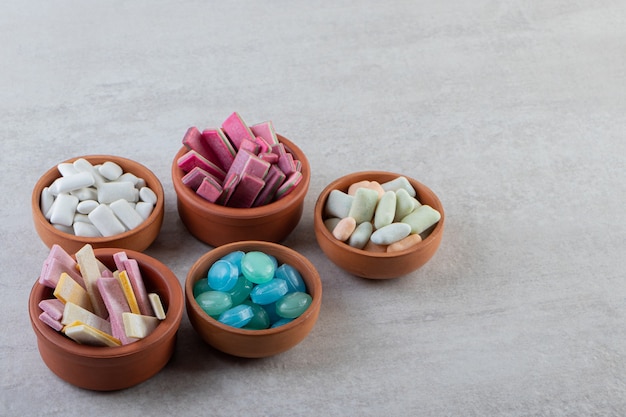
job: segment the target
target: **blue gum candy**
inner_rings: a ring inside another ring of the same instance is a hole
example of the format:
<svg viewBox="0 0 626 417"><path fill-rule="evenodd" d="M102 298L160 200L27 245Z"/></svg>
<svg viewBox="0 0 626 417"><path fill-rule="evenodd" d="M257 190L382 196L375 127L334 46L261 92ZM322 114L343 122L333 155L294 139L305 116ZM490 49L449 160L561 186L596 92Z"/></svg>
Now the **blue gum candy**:
<svg viewBox="0 0 626 417"><path fill-rule="evenodd" d="M225 260L229 262L230 262L237 267L240 272L241 268L241 261L243 257L246 254L242 251L234 251L222 257L221 260Z"/></svg>
<svg viewBox="0 0 626 417"><path fill-rule="evenodd" d="M240 275L234 287L228 292L231 296L233 305L238 305L242 303L249 295L254 285L253 283L248 280L242 275Z"/></svg>
<svg viewBox="0 0 626 417"><path fill-rule="evenodd" d="M193 288L193 292L194 298L198 296L200 294L207 291L211 290L211 288L208 283L208 279L206 278L202 278L195 283Z"/></svg>
<svg viewBox="0 0 626 417"><path fill-rule="evenodd" d="M241 304L225 311L219 316L218 320L222 323L233 327L240 328L248 324L252 319L254 315L253 309L249 305Z"/></svg>
<svg viewBox="0 0 626 417"><path fill-rule="evenodd" d="M275 274L275 278L286 280L288 287L288 292L306 292L306 286L303 279L301 275L295 268L288 264L284 264L276 269Z"/></svg>
<svg viewBox="0 0 626 417"><path fill-rule="evenodd" d="M230 294L219 291L207 291L200 294L195 298L200 307L210 316L216 317L233 306Z"/></svg>
<svg viewBox="0 0 626 417"><path fill-rule="evenodd" d="M265 283L257 285L253 288L250 294L250 297L253 302L257 304L264 305L272 303L276 301L286 294L288 290L287 282L284 280L275 278Z"/></svg>
<svg viewBox="0 0 626 417"><path fill-rule="evenodd" d="M245 300L243 304L248 305L252 308L254 314L252 318L249 323L244 326L245 329L256 330L260 330L269 328L270 324L270 319L268 314L265 309L261 305L256 304L249 300Z"/></svg>
<svg viewBox="0 0 626 417"><path fill-rule="evenodd" d="M208 282L211 288L217 291L229 291L233 289L237 282L239 274L238 268L231 262L224 260L217 260L211 267L208 272Z"/></svg>
<svg viewBox="0 0 626 417"><path fill-rule="evenodd" d="M308 294L304 292L296 292L287 294L276 302L276 313L281 317L293 319L299 317L310 305L312 301L312 297Z"/></svg>

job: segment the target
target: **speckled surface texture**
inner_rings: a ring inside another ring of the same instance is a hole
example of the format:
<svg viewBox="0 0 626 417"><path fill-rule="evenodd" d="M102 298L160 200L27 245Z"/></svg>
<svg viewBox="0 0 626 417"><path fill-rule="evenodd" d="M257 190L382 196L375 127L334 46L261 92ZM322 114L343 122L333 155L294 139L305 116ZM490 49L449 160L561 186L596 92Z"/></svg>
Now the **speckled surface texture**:
<svg viewBox="0 0 626 417"><path fill-rule="evenodd" d="M120 1L96 2L27 0L4 3L0 17L0 129L2 245L0 367L0 416L214 415L507 416L621 416L626 414L626 287L623 261L626 248L626 86L626 4L620 0L474 1L236 1ZM272 119L277 129L307 153L313 174L302 221L284 243L306 255L320 271L324 287L323 309L311 335L291 351L268 359L243 360L223 355L202 344L184 315L175 356L162 372L143 384L120 392L102 394L78 389L58 379L41 361L27 315L27 297L48 252L35 233L30 214L30 193L38 177L56 163L79 154L114 154L138 160L159 175L166 192L166 216L160 236L146 252L169 266L183 283L189 266L210 247L190 237L178 216L169 167L188 126L213 127L237 110L249 124ZM350 276L329 263L315 242L312 215L316 197L328 182L349 172L369 169L402 172L426 184L440 196L446 212L446 231L438 254L420 270L397 280L374 282Z"/></svg>

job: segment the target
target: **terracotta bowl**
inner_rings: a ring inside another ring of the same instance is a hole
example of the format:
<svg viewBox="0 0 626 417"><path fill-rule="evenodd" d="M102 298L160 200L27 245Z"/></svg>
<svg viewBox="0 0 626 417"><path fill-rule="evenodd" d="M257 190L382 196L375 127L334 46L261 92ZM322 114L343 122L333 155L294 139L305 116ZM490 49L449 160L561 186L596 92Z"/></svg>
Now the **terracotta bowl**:
<svg viewBox="0 0 626 417"><path fill-rule="evenodd" d="M65 381L82 388L100 391L120 390L133 386L145 381L159 372L167 363L174 352L177 333L183 314L183 293L179 281L172 271L160 262L142 253L124 249L129 258L137 259L147 291L159 294L167 316L150 335L131 344L117 347L96 347L79 344L41 322L38 317L42 311L38 305L41 300L51 298L53 290L36 282L32 288L29 300L29 312L31 324L37 338L38 347L41 357L50 370ZM102 248L93 250L97 258L111 269L115 269L113 254L123 249Z"/></svg>
<svg viewBox="0 0 626 417"><path fill-rule="evenodd" d="M415 189L417 194L416 198L423 204L428 204L441 213L441 219L423 241L406 250L394 253L376 253L354 248L334 237L324 224L324 208L329 195L332 190L336 189L346 192L350 184L364 180L375 181L383 183L403 175L384 171L364 171L349 174L333 181L321 192L316 202L314 210L314 229L318 244L327 257L335 264L351 274L368 279L387 279L400 277L418 269L431 259L437 250L442 239L445 218L442 204L434 192L424 185L417 181L404 175Z"/></svg>
<svg viewBox="0 0 626 417"><path fill-rule="evenodd" d="M310 332L317 321L321 307L322 293L322 286L320 277L316 269L305 257L291 249L273 242L251 241L244 241L227 244L210 251L198 259L188 272L185 284L185 298L187 314L192 325L201 338L208 344L221 351L234 356L250 358L258 358L272 356L288 350L300 343ZM299 271L307 287L307 291L312 297L312 303L302 315L291 322L279 327L261 330L251 330L237 328L222 324L205 313L200 307L194 298L193 291L194 284L199 280L206 277L209 268L217 260L227 254L236 250L249 251L261 251L276 257L279 263L288 263Z"/></svg>
<svg viewBox="0 0 626 417"><path fill-rule="evenodd" d="M35 228L41 239L49 247L57 243L69 253L75 253L86 244L91 244L93 248L119 248L142 251L148 248L159 234L164 219L164 193L162 185L156 175L146 167L135 161L118 156L106 155L91 155L68 159L63 162L72 162L82 157L94 165L109 161L117 163L125 172L129 172L145 180L147 186L153 190L157 196L157 202L150 216L139 226L134 229L114 236L93 238L77 236L63 232L55 228L45 217L40 208L40 203L42 190L51 184L56 179L60 177L57 167L50 168L36 183L32 192L31 207Z"/></svg>
<svg viewBox="0 0 626 417"><path fill-rule="evenodd" d="M294 144L283 136L278 135L279 140L296 159L301 161L303 178L296 188L288 195L279 200L263 206L251 208L233 208L211 203L198 196L193 190L182 183L183 172L177 165L177 160L188 151L183 146L174 158L172 165L172 176L174 188L177 196L177 204L179 216L190 233L199 240L215 247L236 241L253 240L280 242L286 238L298 224L302 215L305 197L309 187L311 172L309 163L303 152Z"/></svg>

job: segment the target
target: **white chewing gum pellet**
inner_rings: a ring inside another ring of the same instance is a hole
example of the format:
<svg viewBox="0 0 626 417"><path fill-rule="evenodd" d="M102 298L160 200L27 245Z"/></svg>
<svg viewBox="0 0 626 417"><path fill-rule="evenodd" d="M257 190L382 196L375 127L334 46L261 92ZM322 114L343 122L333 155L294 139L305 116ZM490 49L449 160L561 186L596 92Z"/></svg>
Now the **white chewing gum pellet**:
<svg viewBox="0 0 626 417"><path fill-rule="evenodd" d="M55 191L60 194L63 193L69 193L69 192L94 185L94 179L92 174L88 172L79 172L74 175L62 177L55 181L56 190Z"/></svg>
<svg viewBox="0 0 626 417"><path fill-rule="evenodd" d="M160 322L160 320L153 316L149 316L132 313L123 313L122 315L126 336L139 339L144 338L154 331Z"/></svg>
<svg viewBox="0 0 626 417"><path fill-rule="evenodd" d="M79 212L75 213L73 221L74 223L79 222L92 224L88 217L88 215L79 213L77 213Z"/></svg>
<svg viewBox="0 0 626 417"><path fill-rule="evenodd" d="M387 247L387 252L389 253L398 252L410 248L423 240L419 234L410 234L410 235L392 244Z"/></svg>
<svg viewBox="0 0 626 417"><path fill-rule="evenodd" d="M348 187L347 194L353 196L356 194L356 190L360 188L365 188L369 185L370 181L366 180L364 180L352 184Z"/></svg>
<svg viewBox="0 0 626 417"><path fill-rule="evenodd" d="M394 217L394 221L399 222L403 218L412 212L415 208L419 204L416 199L410 196L408 192L404 189L400 189L395 192L396 194L396 211Z"/></svg>
<svg viewBox="0 0 626 417"><path fill-rule="evenodd" d="M393 223L376 230L371 235L370 239L374 244L381 245L388 245L396 242L408 236L411 232L411 226L405 223Z"/></svg>
<svg viewBox="0 0 626 417"><path fill-rule="evenodd" d="M125 232L126 228L115 215L111 208L104 204L100 204L97 208L90 212L88 216L92 223L100 232L105 237L111 236Z"/></svg>
<svg viewBox="0 0 626 417"><path fill-rule="evenodd" d="M50 191L49 187L44 187L41 194L40 199L40 207L41 211L48 220L50 215L50 210L54 202L54 197Z"/></svg>
<svg viewBox="0 0 626 417"><path fill-rule="evenodd" d="M72 163L61 163L57 165L57 168L61 176L65 177L73 175L78 173L78 172Z"/></svg>
<svg viewBox="0 0 626 417"><path fill-rule="evenodd" d="M115 215L124 225L129 230L133 229L139 226L144 220L142 216L138 214L136 210L131 206L129 202L123 199L119 199L111 203L109 206Z"/></svg>
<svg viewBox="0 0 626 417"><path fill-rule="evenodd" d="M98 329L108 334L111 334L111 325L108 321L96 315L92 312L81 307L71 302L65 304L61 321L62 325L69 325L76 321L83 323Z"/></svg>
<svg viewBox="0 0 626 417"><path fill-rule="evenodd" d="M87 215L97 207L98 207L99 203L95 200L88 199L90 200L84 200L79 202L76 209L77 209L78 213L84 214Z"/></svg>
<svg viewBox="0 0 626 417"><path fill-rule="evenodd" d="M97 199L97 192L96 188L92 187L87 187L89 188L82 188L71 192L69 193L75 196L81 201L92 200L96 201Z"/></svg>
<svg viewBox="0 0 626 417"><path fill-rule="evenodd" d="M333 230L332 233L335 238L341 241L345 241L349 239L349 238L356 228L357 224L355 219L351 217L345 217L339 221Z"/></svg>
<svg viewBox="0 0 626 417"><path fill-rule="evenodd" d="M101 275L101 273L92 246L86 243L75 255L76 259L86 286L87 291L93 306L92 311L99 316L106 319L108 315L107 309L104 303L97 286L97 282Z"/></svg>
<svg viewBox="0 0 626 417"><path fill-rule="evenodd" d="M371 189L361 187L357 189L354 196L354 200L349 211L349 216L354 218L357 224L364 222L368 222L372 220L374 215L375 209L378 202L378 193Z"/></svg>
<svg viewBox="0 0 626 417"><path fill-rule="evenodd" d="M429 205L422 205L418 207L411 213L403 218L400 222L408 224L411 228L411 233L420 234L438 222L441 217L440 213Z"/></svg>
<svg viewBox="0 0 626 417"><path fill-rule="evenodd" d="M326 216L331 217L343 218L348 216L352 203L355 197L336 189L330 192L328 196L327 201L324 208Z"/></svg>
<svg viewBox="0 0 626 417"><path fill-rule="evenodd" d="M348 244L352 247L359 249L363 249L367 244L373 232L373 227L372 223L368 222L364 222L358 225L348 240Z"/></svg>
<svg viewBox="0 0 626 417"><path fill-rule="evenodd" d="M71 234L69 235L73 234L73 229L71 226L67 226L59 224L51 223L52 226L56 229L64 233Z"/></svg>
<svg viewBox="0 0 626 417"><path fill-rule="evenodd" d="M131 173L127 172L128 173L124 173L115 181L118 182L128 182L132 183L136 189L138 185L140 180L138 177Z"/></svg>
<svg viewBox="0 0 626 417"><path fill-rule="evenodd" d="M78 198L69 194L59 194L55 200L51 209L50 223L71 227L78 202Z"/></svg>
<svg viewBox="0 0 626 417"><path fill-rule="evenodd" d="M135 208L135 209L140 216L145 220L146 219L151 215L154 208L152 204L140 201L141 202L136 203Z"/></svg>
<svg viewBox="0 0 626 417"><path fill-rule="evenodd" d="M379 229L392 223L394 219L396 211L396 193L393 191L386 191L380 199L376 207L374 217L374 228Z"/></svg>
<svg viewBox="0 0 626 417"><path fill-rule="evenodd" d="M159 320L163 320L166 318L166 314L160 298L158 294L154 293L149 293L148 296L151 305L155 315Z"/></svg>
<svg viewBox="0 0 626 417"><path fill-rule="evenodd" d="M68 274L64 272L61 275L53 293L55 297L64 303L71 302L80 306L88 310L93 311L91 300L86 290L73 280Z"/></svg>
<svg viewBox="0 0 626 417"><path fill-rule="evenodd" d="M114 347L119 346L122 344L120 340L95 328L79 322L75 322L74 324L63 327L63 333L68 337L80 344L104 347Z"/></svg>
<svg viewBox="0 0 626 417"><path fill-rule="evenodd" d="M111 161L107 161L98 167L99 173L105 178L110 181L118 179L123 173L123 169L117 164Z"/></svg>
<svg viewBox="0 0 626 417"><path fill-rule="evenodd" d="M99 231L93 224L79 221L75 221L73 225L73 234L77 236L84 237L103 237Z"/></svg>
<svg viewBox="0 0 626 417"><path fill-rule="evenodd" d="M141 187L139 190L139 197L140 201L146 202L155 205L157 201L157 196L155 192L151 189L148 187Z"/></svg>
<svg viewBox="0 0 626 417"><path fill-rule="evenodd" d="M138 191L131 182L127 182L111 182L102 184L98 188L98 201L102 204L108 204L118 200L123 199L130 202L134 202L138 200Z"/></svg>
<svg viewBox="0 0 626 417"><path fill-rule="evenodd" d="M76 170L80 172L87 172L91 173L94 179L94 184L96 188L105 183L107 181L90 162L83 158L79 158L73 162L73 165Z"/></svg>
<svg viewBox="0 0 626 417"><path fill-rule="evenodd" d="M119 272L113 274L118 280L122 289L124 295L129 306L131 313L140 314L140 310L131 284L126 270Z"/></svg>
<svg viewBox="0 0 626 417"><path fill-rule="evenodd" d="M412 198L416 196L416 191L405 176L400 176L395 179L385 183L381 184L382 188L386 191L396 191L401 188L405 189L409 194Z"/></svg>

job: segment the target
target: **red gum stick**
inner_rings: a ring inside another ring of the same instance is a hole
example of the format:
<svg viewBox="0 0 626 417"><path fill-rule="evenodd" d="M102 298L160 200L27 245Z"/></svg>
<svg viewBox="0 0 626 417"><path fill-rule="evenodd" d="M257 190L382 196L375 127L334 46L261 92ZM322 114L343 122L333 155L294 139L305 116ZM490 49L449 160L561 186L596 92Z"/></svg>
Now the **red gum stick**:
<svg viewBox="0 0 626 417"><path fill-rule="evenodd" d="M196 167L182 177L182 183L196 191L201 184L204 179L208 177L219 183L222 182L204 170L200 167Z"/></svg>
<svg viewBox="0 0 626 417"><path fill-rule="evenodd" d="M223 192L222 186L214 179L210 177L205 177L199 186L196 191L197 194L208 201L214 203L220 198Z"/></svg>
<svg viewBox="0 0 626 417"><path fill-rule="evenodd" d="M276 135L275 130L271 121L268 121L261 123L250 126L250 129L255 136L260 136L270 145L279 143Z"/></svg>
<svg viewBox="0 0 626 417"><path fill-rule="evenodd" d="M250 129L246 124L238 113L234 112L222 123L222 128L226 134L233 144L236 149L239 149L242 141L247 138L253 141L255 137Z"/></svg>
<svg viewBox="0 0 626 417"><path fill-rule="evenodd" d="M253 207L256 207L268 204L274 200L275 193L282 184L286 178L286 175L279 169L272 165L268 174L265 181L265 187L261 191L253 204Z"/></svg>
<svg viewBox="0 0 626 417"><path fill-rule="evenodd" d="M216 164L220 166L224 171L228 170L234 159L236 151L232 144L221 129L205 129L202 133L204 140L214 153L216 158Z"/></svg>
<svg viewBox="0 0 626 417"><path fill-rule="evenodd" d="M222 179L224 178L226 173L218 166L211 162L195 151L191 150L179 158L177 162L178 166L186 173L190 172L194 167L199 167L206 171L217 178Z"/></svg>
<svg viewBox="0 0 626 417"><path fill-rule="evenodd" d="M265 184L263 180L253 175L244 173L236 187L228 203L228 207L247 208L251 207L256 198Z"/></svg>
<svg viewBox="0 0 626 417"><path fill-rule="evenodd" d="M185 147L190 150L194 150L207 159L214 162L216 160L216 156L206 140L202 135L202 133L195 127L190 127L187 131L184 137L182 142Z"/></svg>

